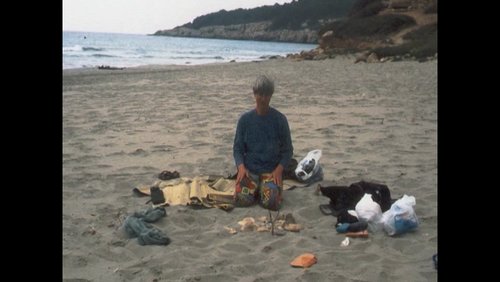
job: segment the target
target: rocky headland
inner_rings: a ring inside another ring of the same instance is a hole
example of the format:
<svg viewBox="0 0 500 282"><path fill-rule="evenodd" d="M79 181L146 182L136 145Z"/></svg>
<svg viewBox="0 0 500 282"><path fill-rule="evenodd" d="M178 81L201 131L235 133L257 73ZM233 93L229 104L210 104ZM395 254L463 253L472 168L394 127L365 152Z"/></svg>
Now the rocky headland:
<svg viewBox="0 0 500 282"><path fill-rule="evenodd" d="M297 29L273 29L271 21L267 21L237 24L203 26L198 28L191 27L187 24L168 30L159 30L152 35L160 36L171 36L264 41L307 43L318 43L318 48L296 54L288 54L288 58L303 60L320 60L334 57L339 54L353 53L358 55L355 62L383 62L389 60L418 60L422 61L437 58L437 0L359 0L354 2L348 14L343 17L334 19L330 18L320 19L316 25L311 25L309 21L304 21Z"/></svg>

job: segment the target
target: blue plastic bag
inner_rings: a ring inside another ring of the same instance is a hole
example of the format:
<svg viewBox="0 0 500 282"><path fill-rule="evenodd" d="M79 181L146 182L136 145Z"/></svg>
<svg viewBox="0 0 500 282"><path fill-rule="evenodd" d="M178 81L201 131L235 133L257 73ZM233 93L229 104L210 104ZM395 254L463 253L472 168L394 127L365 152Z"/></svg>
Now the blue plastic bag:
<svg viewBox="0 0 500 282"><path fill-rule="evenodd" d="M405 233L413 230L417 228L419 224L419 222L413 207L416 204L415 197L411 196L404 195L403 197L392 204L390 209L383 213L381 221L387 234L391 236Z"/></svg>

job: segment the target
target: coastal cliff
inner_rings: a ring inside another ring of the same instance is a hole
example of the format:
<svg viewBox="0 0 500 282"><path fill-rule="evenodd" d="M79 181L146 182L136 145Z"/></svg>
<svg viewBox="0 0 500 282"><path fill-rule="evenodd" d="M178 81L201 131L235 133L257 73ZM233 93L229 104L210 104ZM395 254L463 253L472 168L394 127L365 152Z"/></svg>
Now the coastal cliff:
<svg viewBox="0 0 500 282"><path fill-rule="evenodd" d="M272 30L269 29L272 23L271 21L263 21L265 22L260 22L241 24L225 25L207 26L196 29L183 26L174 28L175 29L158 31L153 35L168 36L192 37L243 40L271 41L282 42L311 43L318 43L318 31L306 28L305 29L295 30L288 29Z"/></svg>
<svg viewBox="0 0 500 282"><path fill-rule="evenodd" d="M357 0L294 0L289 3L268 5L250 9L222 10L197 17L191 22L171 29L155 31L154 35L210 38L225 39L250 40L304 43L318 43L318 31L325 23L332 22L345 17Z"/></svg>
<svg viewBox="0 0 500 282"><path fill-rule="evenodd" d="M412 58L422 60L437 57L437 0L358 0L350 2L346 0L339 0L330 2L323 0L299 0L288 4L257 8L250 10L221 11L196 18L193 22L168 30L158 30L154 35L266 41L306 43L318 44L318 48L298 54L291 54L290 57L300 59L318 59L333 58L336 54L364 52L357 61L381 61L390 59ZM342 3L343 6L327 7L325 3ZM331 11L324 11L328 9L337 9L335 14ZM258 21L263 18L271 18L270 20ZM275 13L281 16L268 16Z"/></svg>

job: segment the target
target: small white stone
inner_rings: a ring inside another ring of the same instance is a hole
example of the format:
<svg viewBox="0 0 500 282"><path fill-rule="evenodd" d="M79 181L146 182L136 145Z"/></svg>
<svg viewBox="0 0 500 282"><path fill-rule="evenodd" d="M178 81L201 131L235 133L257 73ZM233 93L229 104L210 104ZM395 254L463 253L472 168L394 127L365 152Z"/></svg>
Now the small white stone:
<svg viewBox="0 0 500 282"><path fill-rule="evenodd" d="M347 237L341 242L340 246L343 247L345 247L349 245L350 243L349 238Z"/></svg>

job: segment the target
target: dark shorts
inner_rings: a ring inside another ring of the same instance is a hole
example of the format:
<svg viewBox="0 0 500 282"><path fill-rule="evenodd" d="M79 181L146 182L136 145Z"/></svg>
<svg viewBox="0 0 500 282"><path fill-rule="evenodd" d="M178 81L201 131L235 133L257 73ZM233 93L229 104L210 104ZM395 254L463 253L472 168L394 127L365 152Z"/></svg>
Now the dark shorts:
<svg viewBox="0 0 500 282"><path fill-rule="evenodd" d="M249 172L250 178L245 176L240 183L237 183L235 189L235 204L240 207L251 206L257 202L266 209L274 210L275 211L280 209L282 200L282 188L275 184L273 181L270 173L260 174L262 175L255 175Z"/></svg>

